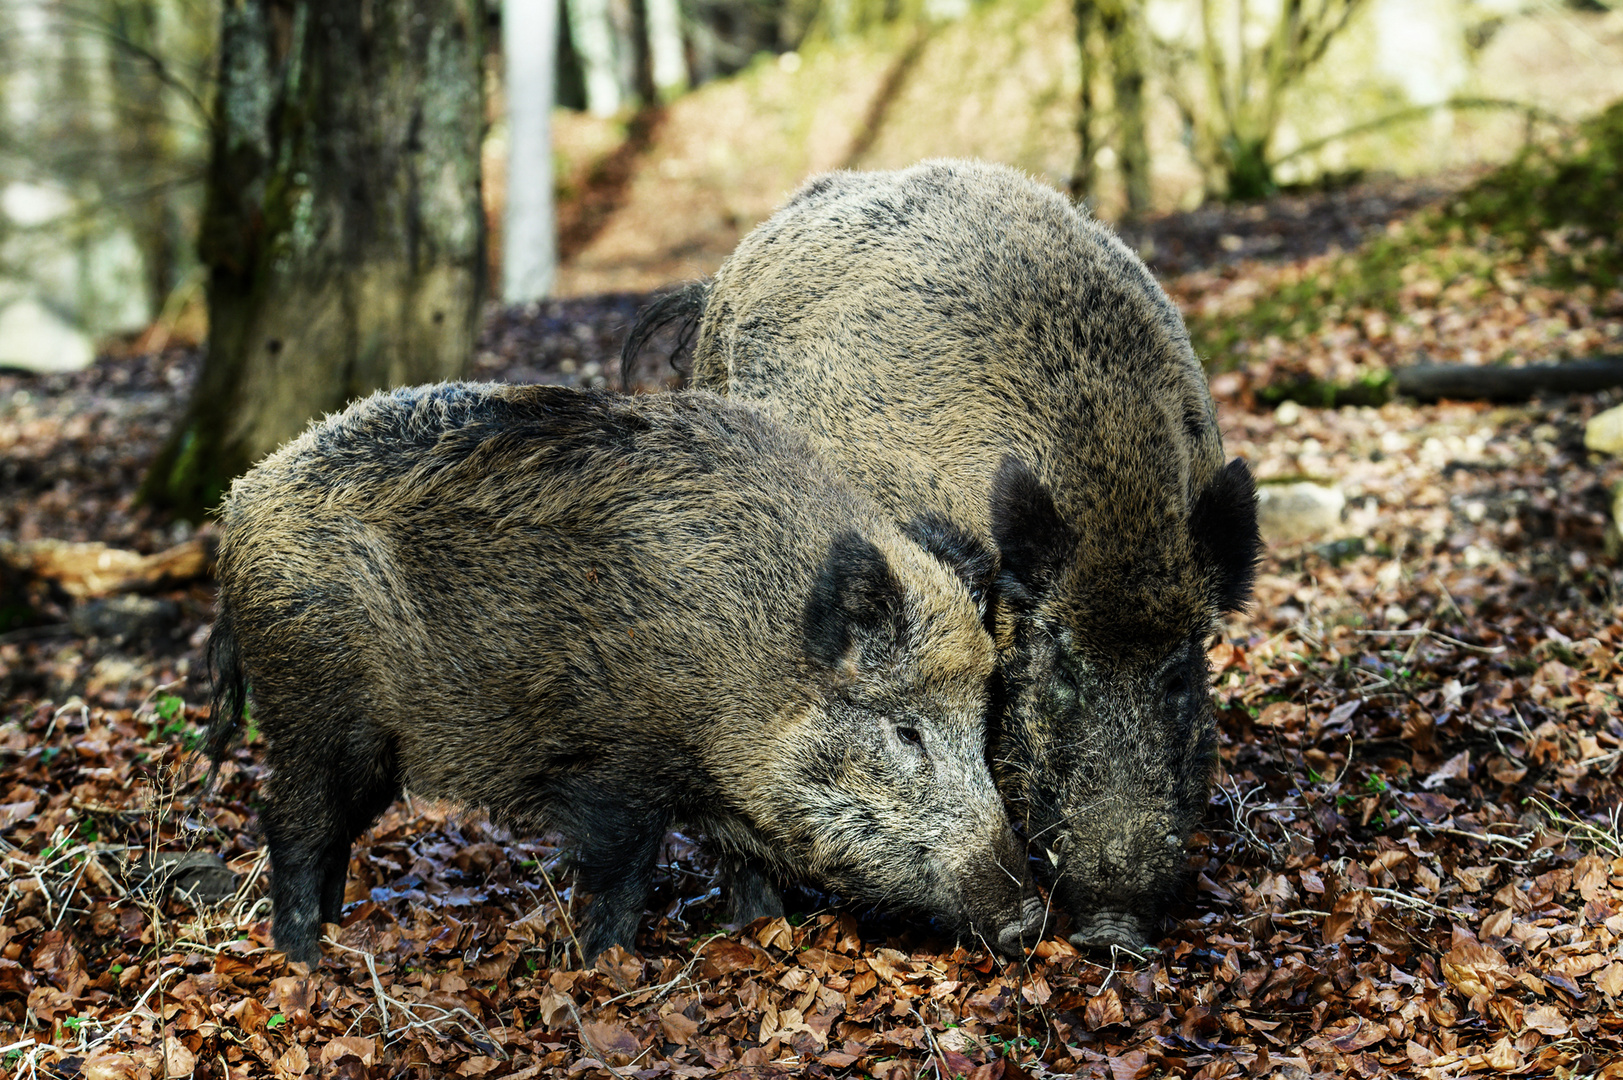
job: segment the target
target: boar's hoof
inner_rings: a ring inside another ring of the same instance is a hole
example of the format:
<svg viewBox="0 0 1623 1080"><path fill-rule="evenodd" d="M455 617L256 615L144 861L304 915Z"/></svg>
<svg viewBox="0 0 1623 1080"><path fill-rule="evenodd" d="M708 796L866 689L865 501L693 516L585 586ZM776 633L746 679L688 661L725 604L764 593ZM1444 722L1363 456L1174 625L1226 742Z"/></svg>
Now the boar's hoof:
<svg viewBox="0 0 1623 1080"><path fill-rule="evenodd" d="M1098 912L1093 915L1070 936L1070 943L1084 949L1105 950L1118 947L1141 953L1148 947L1138 919L1130 914L1119 912Z"/></svg>

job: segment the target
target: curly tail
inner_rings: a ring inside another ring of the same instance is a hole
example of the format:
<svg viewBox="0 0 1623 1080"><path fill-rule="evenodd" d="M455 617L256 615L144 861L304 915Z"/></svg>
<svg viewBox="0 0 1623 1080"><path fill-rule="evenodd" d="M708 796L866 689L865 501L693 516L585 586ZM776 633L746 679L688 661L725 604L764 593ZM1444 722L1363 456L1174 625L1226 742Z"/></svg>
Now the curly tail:
<svg viewBox="0 0 1623 1080"><path fill-rule="evenodd" d="M230 748L241 726L247 702L248 685L244 674L231 609L222 604L207 643L206 654L212 683L211 718L204 745L211 763L198 795L199 802L211 790L225 755Z"/></svg>
<svg viewBox="0 0 1623 1080"><path fill-rule="evenodd" d="M679 362L683 354L689 352L707 304L712 284L708 279L690 283L655 300L640 311L621 350L622 388L628 392L632 390L636 361L643 347L652 336L673 323L678 326L678 338L669 358L674 370L686 377L688 369Z"/></svg>

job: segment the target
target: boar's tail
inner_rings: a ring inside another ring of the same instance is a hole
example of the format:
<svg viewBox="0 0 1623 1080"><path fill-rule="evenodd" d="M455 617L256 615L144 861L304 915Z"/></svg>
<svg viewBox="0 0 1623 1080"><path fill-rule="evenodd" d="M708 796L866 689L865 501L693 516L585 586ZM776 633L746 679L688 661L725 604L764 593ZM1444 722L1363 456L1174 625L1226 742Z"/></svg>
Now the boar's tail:
<svg viewBox="0 0 1623 1080"><path fill-rule="evenodd" d="M241 725L247 702L247 683L243 671L231 609L222 605L206 646L207 662L212 681L211 720L204 745L211 764L197 797L198 803L211 790L222 762Z"/></svg>
<svg viewBox="0 0 1623 1080"><path fill-rule="evenodd" d="M622 387L627 391L632 391L638 355L649 339L667 326L676 324L678 339L669 357L672 368L685 377L690 373L681 358L690 351L713 285L709 280L700 280L686 285L657 299L641 310L621 350Z"/></svg>

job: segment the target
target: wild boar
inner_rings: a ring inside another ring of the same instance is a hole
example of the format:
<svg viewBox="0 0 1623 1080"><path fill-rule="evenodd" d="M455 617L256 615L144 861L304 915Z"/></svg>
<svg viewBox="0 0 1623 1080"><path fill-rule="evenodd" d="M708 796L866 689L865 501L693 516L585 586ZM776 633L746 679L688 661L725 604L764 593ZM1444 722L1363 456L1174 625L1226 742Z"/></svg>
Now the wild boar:
<svg viewBox="0 0 1623 1080"><path fill-rule="evenodd" d="M1142 262L1108 230L1055 192L1008 168L975 162L934 161L896 172L831 174L814 178L742 241L714 278L665 297L640 318L624 348L629 357L663 324L697 324L692 385L752 404L810 435L823 456L903 522L924 511L944 514L996 545L1001 566L993 621L1005 706L994 725L994 770L1015 818L1052 872L1052 886L1075 923L1073 942L1141 946L1186 881L1186 839L1204 813L1216 754L1205 649L1222 616L1247 602L1259 551L1253 481L1243 461L1225 463L1213 403L1181 318Z"/></svg>
<svg viewBox="0 0 1623 1080"><path fill-rule="evenodd" d="M802 878L846 897L920 911L1012 951L1043 916L986 760L987 683L995 657L981 607L993 558L946 522L925 518L905 531L820 463L804 440L740 406L704 394L632 398L552 387L445 384L376 394L314 425L234 484L220 515L218 615L209 648L217 676L209 752L218 766L251 694L270 772L262 818L273 870L274 940L292 959L318 963L320 923L339 918L351 843L403 790L484 810L519 833L559 832L575 846L579 883L595 897L586 913L585 959L616 943L632 949L663 834L679 823L702 830L721 855L736 921L782 912L776 882Z"/></svg>

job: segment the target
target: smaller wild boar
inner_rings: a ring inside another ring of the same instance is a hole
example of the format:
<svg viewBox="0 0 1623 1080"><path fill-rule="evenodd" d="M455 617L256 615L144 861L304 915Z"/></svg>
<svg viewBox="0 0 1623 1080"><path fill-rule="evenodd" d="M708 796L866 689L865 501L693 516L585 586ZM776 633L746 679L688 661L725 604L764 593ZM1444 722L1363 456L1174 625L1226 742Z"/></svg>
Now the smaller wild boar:
<svg viewBox="0 0 1623 1080"><path fill-rule="evenodd" d="M702 829L719 854L737 922L782 911L775 882L798 877L851 898L924 912L1009 952L1040 928L1042 913L986 762L985 727L994 648L982 624L991 556L942 519L921 520L905 531L823 466L803 441L747 409L704 394L629 398L550 387L447 384L377 394L315 425L235 483L221 514L219 614L209 648L217 680L209 752L218 765L239 722L249 687L271 770L262 819L273 867L274 939L292 959L319 962L319 924L339 917L351 842L404 790L484 809L517 832L559 831L575 846L580 884L595 897L587 913L586 960L615 942L631 949L663 835L678 823Z"/></svg>

